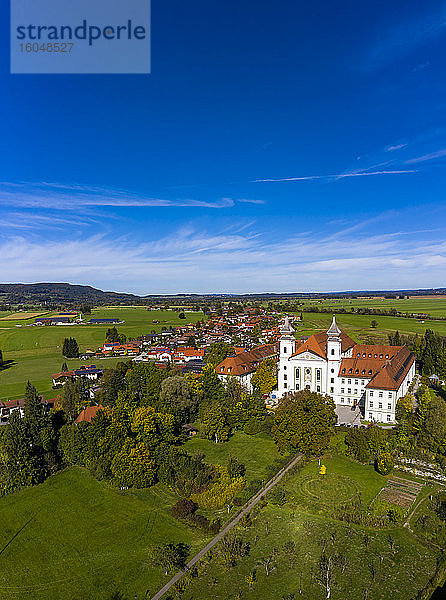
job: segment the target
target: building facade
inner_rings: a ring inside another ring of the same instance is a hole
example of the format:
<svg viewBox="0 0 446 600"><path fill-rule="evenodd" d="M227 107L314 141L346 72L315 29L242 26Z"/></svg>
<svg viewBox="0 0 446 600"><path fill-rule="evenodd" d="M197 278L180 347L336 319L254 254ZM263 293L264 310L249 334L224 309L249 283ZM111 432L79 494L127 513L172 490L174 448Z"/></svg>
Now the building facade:
<svg viewBox="0 0 446 600"><path fill-rule="evenodd" d="M281 330L279 363L278 394L280 398L286 393L307 389L331 396L336 404L360 408L366 420L387 423L395 422L396 401L406 393L415 375L415 357L406 346L368 345L357 344L337 326L335 316L333 321L328 331L316 333L304 341L298 341L294 336L294 331L287 318Z"/></svg>

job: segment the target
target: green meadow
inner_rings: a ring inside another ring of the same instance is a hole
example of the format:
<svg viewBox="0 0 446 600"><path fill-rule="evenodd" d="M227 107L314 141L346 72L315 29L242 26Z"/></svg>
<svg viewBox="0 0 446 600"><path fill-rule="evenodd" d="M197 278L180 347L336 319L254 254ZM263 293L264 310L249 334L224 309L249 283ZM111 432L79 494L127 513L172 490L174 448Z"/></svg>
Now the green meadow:
<svg viewBox="0 0 446 600"><path fill-rule="evenodd" d="M108 325L87 325L32 327L27 327L34 319L13 321L0 321L0 347L5 361L12 361L10 366L0 372L0 400L23 398L26 381L30 380L47 399L56 396L56 391L52 389L51 374L60 371L63 362L62 349L64 337L75 337L82 352L89 348L95 349L103 344ZM139 307L111 307L94 310L85 320L92 318L118 318L126 322L117 325L118 331L125 334L130 339L154 331L158 332L164 327L183 325L203 319L202 312L185 312L186 319L179 319L177 311L152 311ZM121 359L100 359L97 365L105 368L113 365ZM70 359L66 361L69 369L78 367L83 361ZM0 316L5 316L9 313L2 312ZM161 322L153 323L154 319Z"/></svg>

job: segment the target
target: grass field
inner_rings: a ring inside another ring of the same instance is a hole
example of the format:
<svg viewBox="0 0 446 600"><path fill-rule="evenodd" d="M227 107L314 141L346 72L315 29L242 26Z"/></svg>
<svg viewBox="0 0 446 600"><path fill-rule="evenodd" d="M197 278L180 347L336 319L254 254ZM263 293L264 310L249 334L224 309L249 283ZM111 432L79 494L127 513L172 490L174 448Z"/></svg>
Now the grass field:
<svg viewBox="0 0 446 600"><path fill-rule="evenodd" d="M53 398L56 393L52 388L51 374L59 372L64 359L61 353L64 337L76 337L81 351L90 348L95 349L103 343L108 325L87 325L36 327L26 327L33 319L26 321L3 321L0 330L0 346L5 361L12 361L11 366L0 372L0 400L22 398L28 378L46 398ZM160 331L163 326L182 325L203 319L203 314L186 312L186 319L179 319L176 311L148 311L143 308L124 308L115 307L94 310L90 318L118 318L126 322L117 326L119 332L133 338L154 331ZM117 363L116 359L99 360L100 365L105 367ZM82 361L68 360L67 364L70 369L80 365ZM152 322L158 319L159 323Z"/></svg>
<svg viewBox="0 0 446 600"><path fill-rule="evenodd" d="M236 457L246 468L246 473L245 477L248 482L255 479L261 479L265 477L265 472L267 467L272 464L275 459L280 457L276 446L271 437L264 433L260 433L253 436L244 433L240 431L236 431L229 441L223 444L216 444L212 441L200 438L197 436L190 439L184 447L190 453L197 452L201 452L206 456L205 460L209 463L214 464L227 465L228 460L231 455Z"/></svg>
<svg viewBox="0 0 446 600"><path fill-rule="evenodd" d="M437 552L422 545L403 527L384 530L377 530L341 523L327 517L328 510L341 504L360 490L365 502L369 502L387 481L369 468L340 457L324 458L328 476L324 481L318 474L318 463L308 463L298 474L289 478L286 484L289 500L283 507L269 505L254 519L254 525L247 529L239 527L238 532L250 545L250 554L227 572L216 557L184 593L184 600L193 600L210 596L215 599L226 600L240 598L273 600L285 598L287 594L295 594L295 598L324 599L327 593L318 582L318 563L324 547L328 556L345 556L345 570L336 569L332 592L332 599L404 600L414 597L419 589L423 588L436 568ZM261 560L274 555L272 572L268 576ZM288 540L295 543L295 555L289 557L282 547ZM255 581L251 589L246 579L250 572L255 572Z"/></svg>
<svg viewBox="0 0 446 600"><path fill-rule="evenodd" d="M148 587L157 588L164 579L163 574L147 565L148 547L163 543L183 541L197 550L206 543L200 531L183 525L171 517L168 510L176 500L164 486L158 485L148 490L119 492L92 478L82 469L70 468L52 477L43 484L0 499L0 598L6 600L106 600L116 589L124 593L126 598L143 598Z"/></svg>

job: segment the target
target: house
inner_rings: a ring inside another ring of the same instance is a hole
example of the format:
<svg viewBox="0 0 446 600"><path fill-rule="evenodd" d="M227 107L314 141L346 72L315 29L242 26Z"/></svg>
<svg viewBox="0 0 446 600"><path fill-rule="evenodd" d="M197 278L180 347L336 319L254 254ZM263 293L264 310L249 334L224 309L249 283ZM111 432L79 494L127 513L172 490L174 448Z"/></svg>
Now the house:
<svg viewBox="0 0 446 600"><path fill-rule="evenodd" d="M415 374L415 357L406 346L370 345L357 344L337 326L335 316L332 323L327 332L319 332L300 343L294 337L294 331L287 318L281 330L278 387L278 396L281 397L288 392L307 389L331 396L337 405L359 407L367 420L390 423L395 421L396 400L406 394Z"/></svg>
<svg viewBox="0 0 446 600"><path fill-rule="evenodd" d="M228 357L221 362L215 369L220 380L224 381L229 377L235 377L250 390L252 389L251 383L251 379L259 364L264 360L278 357L278 348L277 344L267 344L258 346L247 352L238 353L234 356Z"/></svg>
<svg viewBox="0 0 446 600"><path fill-rule="evenodd" d="M82 422L92 423L91 422L91 421L96 415L99 410L103 410L105 408L101 405L96 405L98 406L90 406L83 409L74 422L76 425Z"/></svg>
<svg viewBox="0 0 446 600"><path fill-rule="evenodd" d="M0 401L0 424L4 424L8 422L11 414L15 411L19 410L20 417L23 417L24 413L24 405L25 401L23 398L16 400L12 400L4 402ZM46 401L43 396L39 396L44 407L47 413L54 405L55 400L54 399Z"/></svg>
<svg viewBox="0 0 446 600"><path fill-rule="evenodd" d="M91 381L96 380L103 375L103 371L95 366L97 365L83 365L78 369L57 373L52 376L53 386L62 386L68 381L73 381L79 378L85 378Z"/></svg>
<svg viewBox="0 0 446 600"><path fill-rule="evenodd" d="M173 355L173 362L187 362L193 360L203 360L205 355L205 349L197 349L189 347L183 347L185 348L180 348L175 351Z"/></svg>

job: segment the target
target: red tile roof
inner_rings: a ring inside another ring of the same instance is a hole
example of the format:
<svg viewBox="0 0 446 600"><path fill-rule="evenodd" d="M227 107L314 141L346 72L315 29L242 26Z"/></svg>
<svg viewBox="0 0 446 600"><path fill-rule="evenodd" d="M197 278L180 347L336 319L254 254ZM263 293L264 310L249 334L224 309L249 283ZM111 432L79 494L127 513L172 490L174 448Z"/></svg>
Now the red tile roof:
<svg viewBox="0 0 446 600"><path fill-rule="evenodd" d="M78 417L76 418L75 423L76 424L80 423L81 422L86 422L91 423L91 421L96 415L99 410L103 410L104 407L101 405L97 406L90 406L82 410Z"/></svg>
<svg viewBox="0 0 446 600"><path fill-rule="evenodd" d="M324 359L327 359L327 341L328 337L326 332L319 332L311 336L304 342L300 345L292 356L298 355L308 351L312 352ZM340 336L341 340L341 352L343 353L354 346L355 342L345 333L341 332Z"/></svg>

